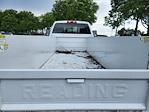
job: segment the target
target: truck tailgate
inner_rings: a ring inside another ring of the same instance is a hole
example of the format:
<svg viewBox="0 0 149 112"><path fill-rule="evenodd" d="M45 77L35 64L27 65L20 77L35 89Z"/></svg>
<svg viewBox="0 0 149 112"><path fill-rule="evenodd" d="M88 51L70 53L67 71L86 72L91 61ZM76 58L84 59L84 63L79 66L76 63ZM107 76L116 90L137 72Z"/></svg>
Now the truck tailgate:
<svg viewBox="0 0 149 112"><path fill-rule="evenodd" d="M0 70L0 81L1 79L0 88L0 96L1 100L0 101L2 111L20 111L53 110L146 110L148 103L148 87L149 71L145 70Z"/></svg>

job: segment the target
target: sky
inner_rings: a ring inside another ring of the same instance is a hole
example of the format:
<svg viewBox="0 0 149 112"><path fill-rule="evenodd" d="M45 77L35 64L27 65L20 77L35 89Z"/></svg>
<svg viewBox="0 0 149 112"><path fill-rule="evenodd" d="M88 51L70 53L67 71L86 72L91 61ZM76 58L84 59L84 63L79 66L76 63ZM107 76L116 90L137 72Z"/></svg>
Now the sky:
<svg viewBox="0 0 149 112"><path fill-rule="evenodd" d="M24 10L31 11L36 15L38 16L47 12L50 12L55 1L56 0L0 0L0 10L10 9L14 9L18 11ZM101 35L109 35L107 36L115 35L115 30L112 30L112 28L103 25L104 23L104 17L108 15L108 13L111 8L110 1L112 0L94 0L99 6L99 11L98 9L96 16L97 14L97 19L96 23L93 24L92 27L93 30L97 30L98 34ZM135 22L133 22L127 21L125 25L126 28L133 28L133 30L135 26ZM139 30L146 31L146 30L141 24L140 22L139 24ZM122 27L124 27L123 25Z"/></svg>

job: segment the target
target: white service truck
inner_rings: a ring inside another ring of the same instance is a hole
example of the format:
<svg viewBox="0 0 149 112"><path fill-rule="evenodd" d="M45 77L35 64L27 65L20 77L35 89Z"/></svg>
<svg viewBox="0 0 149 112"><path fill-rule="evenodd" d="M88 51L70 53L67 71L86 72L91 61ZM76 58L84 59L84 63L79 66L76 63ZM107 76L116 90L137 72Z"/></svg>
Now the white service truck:
<svg viewBox="0 0 149 112"><path fill-rule="evenodd" d="M39 36L19 36L13 35L5 37L9 48L4 52L0 53L0 110L3 111L51 111L98 111L104 110L105 111L145 111L149 112L149 78L148 61L149 45L145 38L139 37L94 37L88 22L78 21L58 21L53 24L49 37Z"/></svg>

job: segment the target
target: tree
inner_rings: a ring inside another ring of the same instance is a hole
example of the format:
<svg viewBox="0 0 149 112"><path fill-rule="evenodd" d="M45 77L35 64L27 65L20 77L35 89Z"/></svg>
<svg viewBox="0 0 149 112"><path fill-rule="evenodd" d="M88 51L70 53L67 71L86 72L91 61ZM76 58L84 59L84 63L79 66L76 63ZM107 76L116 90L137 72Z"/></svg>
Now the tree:
<svg viewBox="0 0 149 112"><path fill-rule="evenodd" d="M0 32L1 30L1 25L3 14L3 13L0 9Z"/></svg>
<svg viewBox="0 0 149 112"><path fill-rule="evenodd" d="M16 17L18 12L16 10L10 9L8 9L3 12L4 17L6 14L6 16L9 15L14 15Z"/></svg>
<svg viewBox="0 0 149 112"><path fill-rule="evenodd" d="M147 35L149 35L149 6L149 0L148 3L147 2L147 1L142 3L144 3L144 11L143 15L144 13L142 20L141 20L143 25L147 30ZM148 7L146 7L145 3L146 3L147 5L148 4L148 5Z"/></svg>
<svg viewBox="0 0 149 112"><path fill-rule="evenodd" d="M127 19L131 18L131 19L136 21L135 31L135 35L137 35L138 26L139 22L143 17L143 16L146 11L145 12L145 7L147 7L148 3L147 5L147 1L149 4L148 0L127 0L127 2L124 2L126 3L119 8L120 12L122 12L125 17L126 15Z"/></svg>
<svg viewBox="0 0 149 112"><path fill-rule="evenodd" d="M124 21L124 18L122 14L118 12L113 12L112 10L109 14L109 16L106 16L105 19L105 24L104 25L108 26L108 24L111 28L112 26L112 29L116 29L116 34L117 32L118 27L122 25Z"/></svg>
<svg viewBox="0 0 149 112"><path fill-rule="evenodd" d="M48 27L52 26L52 24L53 24L55 20L52 13L50 12L49 12L45 14L40 16L39 18L40 24L40 29L50 28Z"/></svg>
<svg viewBox="0 0 149 112"><path fill-rule="evenodd" d="M38 17L34 16L35 15L31 12L27 11L23 11L17 12L16 10L10 9L8 10L6 10L2 12L1 10L0 13L0 31L9 32L13 33L14 34L31 34L32 32L36 32L39 28L39 21Z"/></svg>
<svg viewBox="0 0 149 112"><path fill-rule="evenodd" d="M18 21L16 15L17 15L17 11L10 9L12 10L5 10L3 13L3 15L1 19L1 29L2 31L15 33L16 32L16 28L17 22Z"/></svg>
<svg viewBox="0 0 149 112"><path fill-rule="evenodd" d="M122 29L118 31L118 35L123 36L131 36L135 34L135 30L133 29L128 29L122 28ZM142 34L144 33L138 30L137 33L138 34Z"/></svg>
<svg viewBox="0 0 149 112"><path fill-rule="evenodd" d="M99 7L98 6L93 0L56 0L56 1L53 7L52 11L54 16L56 20L80 20L87 21L91 23L94 23L96 20L97 19L96 15L95 15Z"/></svg>
<svg viewBox="0 0 149 112"><path fill-rule="evenodd" d="M147 34L149 37L149 15L147 16L142 19L142 23L143 25L147 30Z"/></svg>
<svg viewBox="0 0 149 112"><path fill-rule="evenodd" d="M123 25L123 24L125 20L125 15L124 17L123 13L120 12L119 9L121 5L125 3L125 0L111 0L111 6L112 8L109 12L108 16L105 17L105 24L104 25L112 27L112 29L116 29L116 33L117 35L117 30L119 26Z"/></svg>
<svg viewBox="0 0 149 112"><path fill-rule="evenodd" d="M33 30L37 30L38 28L38 24L39 22L37 17L35 17L33 13L28 11L22 11L18 13L17 17L19 21L18 20L17 31L21 33L25 33L30 34Z"/></svg>
<svg viewBox="0 0 149 112"><path fill-rule="evenodd" d="M107 24L109 24L113 26L115 26L115 21L119 22L116 24L117 26L122 24L122 22L124 22L129 19L135 20L136 22L135 31L135 35L137 34L138 26L139 21L145 17L143 16L147 14L146 9L147 6L148 8L149 2L148 0L112 0L111 3L112 9L109 14L110 15L106 17L107 18L112 21L109 22L106 18L106 20ZM110 16L111 15L115 15L113 14L118 14L116 18L114 16ZM121 21L117 20L119 19L123 21ZM112 18L115 18L113 22L113 19Z"/></svg>

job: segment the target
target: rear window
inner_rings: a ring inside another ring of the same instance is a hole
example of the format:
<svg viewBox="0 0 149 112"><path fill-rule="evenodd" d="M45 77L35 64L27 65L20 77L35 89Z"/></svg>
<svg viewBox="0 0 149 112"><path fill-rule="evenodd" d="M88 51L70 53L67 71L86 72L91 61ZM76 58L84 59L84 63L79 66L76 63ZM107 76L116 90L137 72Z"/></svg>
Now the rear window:
<svg viewBox="0 0 149 112"><path fill-rule="evenodd" d="M66 33L70 34L68 33L75 34L91 34L90 28L89 28L88 24L79 24L75 23L77 24L65 23L59 23L55 24L53 31L53 33Z"/></svg>

